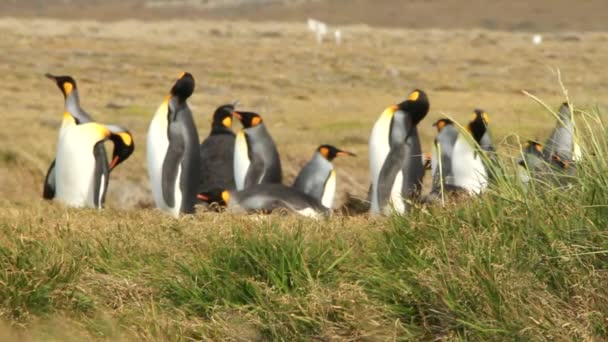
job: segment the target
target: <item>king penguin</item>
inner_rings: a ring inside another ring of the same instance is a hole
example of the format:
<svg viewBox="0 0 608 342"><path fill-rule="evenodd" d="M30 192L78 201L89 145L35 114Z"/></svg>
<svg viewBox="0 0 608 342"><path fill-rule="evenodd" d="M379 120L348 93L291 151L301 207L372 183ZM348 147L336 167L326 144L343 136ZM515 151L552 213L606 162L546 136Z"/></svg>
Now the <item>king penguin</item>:
<svg viewBox="0 0 608 342"><path fill-rule="evenodd" d="M483 109L475 109L472 115L472 118L466 128L481 149L482 156L481 157L489 180L495 179L500 172L499 161L497 157L496 151L492 141L489 129L489 116Z"/></svg>
<svg viewBox="0 0 608 342"><path fill-rule="evenodd" d="M55 82L64 96L64 117L61 124L59 134L60 139L69 128L77 125L94 122L91 116L81 108L79 96L76 81L70 76L55 76L48 73L44 75ZM103 125L109 130L110 134L109 139L113 142L114 146L112 154L112 159L109 165L108 164L104 145L100 144L95 148L100 152L96 154L100 164L105 164L104 168L108 168L110 172L118 165L127 159L133 152L135 147L132 135L127 129L117 125ZM47 172L45 179L43 191L43 198L48 199L54 199L57 190L56 177L56 160L53 160ZM106 186L108 181L106 176Z"/></svg>
<svg viewBox="0 0 608 342"><path fill-rule="evenodd" d="M73 120L63 120L60 128L59 137L68 126L91 122L93 121L89 114L84 111L80 106L79 94L75 80L70 76L56 76L48 73L44 76L55 82L64 96L64 112L73 117ZM43 191L43 199L54 199L56 190L55 173L55 168L56 160L53 160L48 169L45 179Z"/></svg>
<svg viewBox="0 0 608 342"><path fill-rule="evenodd" d="M468 125L468 129L471 134L476 142L478 143L482 150L489 152L493 152L495 151L490 134L488 127L489 121L489 116L484 110L480 109L475 109L473 113L472 118Z"/></svg>
<svg viewBox="0 0 608 342"><path fill-rule="evenodd" d="M525 187L530 183L530 180L537 179L541 179L548 175L550 170L548 164L545 162L543 154L543 148L541 144L535 141L529 140L524 147L522 151L522 157L517 161L518 167L518 178Z"/></svg>
<svg viewBox="0 0 608 342"><path fill-rule="evenodd" d="M113 133L103 125L93 122L77 125L68 123L75 120L67 111L64 116L65 128L60 135L57 149L55 165L56 199L69 206L78 207L84 207L101 208L103 204L108 185L109 169L103 145L104 141L110 138Z"/></svg>
<svg viewBox="0 0 608 342"><path fill-rule="evenodd" d="M462 132L457 129L452 121L448 119L440 119L433 125L437 127L438 134L435 140L432 157L433 182L432 193L438 194L442 191L452 191L461 189L470 194L480 194L487 186L487 174L486 167L483 162L479 145L470 132L471 128L467 126L465 131Z"/></svg>
<svg viewBox="0 0 608 342"><path fill-rule="evenodd" d="M332 162L337 156L355 156L355 154L347 151L341 150L331 145L321 145L316 150L311 160L305 165L297 176L294 182L293 187L304 193L309 195L320 201L327 208L332 208L336 190L336 173L334 168Z"/></svg>
<svg viewBox="0 0 608 342"><path fill-rule="evenodd" d="M282 183L282 172L280 158L274 142L263 122L262 117L256 113L248 112L235 111L234 114L242 123L243 129L238 132L235 139L234 162L234 173L236 188L238 190L243 190L256 184L271 183Z"/></svg>
<svg viewBox="0 0 608 342"><path fill-rule="evenodd" d="M392 205L397 213L404 213L406 209L404 199L416 197L420 193L424 171L422 153L417 128L417 124L425 117L429 110L429 102L426 93L421 90L417 89L410 93L407 99L400 104L387 108L376 122L372 130L369 142L369 153L371 184L371 212L376 214L380 213L389 214Z"/></svg>
<svg viewBox="0 0 608 342"><path fill-rule="evenodd" d="M197 188L199 184L200 170L199 140L197 130L187 100L193 93L195 85L194 77L189 73L183 72L173 86L169 94L158 108L149 126L147 138L147 153L148 171L151 182L154 199L157 207L177 217L182 213L194 213L194 206L196 202Z"/></svg>
<svg viewBox="0 0 608 342"><path fill-rule="evenodd" d="M215 110L210 133L206 139L201 143L200 148L201 167L200 172L200 181L198 189L199 193L205 192L218 188L231 190L236 188L234 177L234 157L235 135L232 129L234 105L230 104L226 104L221 106Z"/></svg>
<svg viewBox="0 0 608 342"><path fill-rule="evenodd" d="M581 150L575 138L575 126L569 104L565 101L561 106L557 114L557 123L546 143L543 150L544 159L556 168L573 172L574 168L569 167L574 163L580 160L581 156Z"/></svg>
<svg viewBox="0 0 608 342"><path fill-rule="evenodd" d="M209 203L216 203L222 206L226 206L230 212L236 213L243 212L261 212L268 213L274 210L283 209L307 217L317 218L330 215L331 210L323 205L320 201L313 197L303 193L292 187L277 183L267 183L265 184L257 184L241 191L232 191L221 189L216 189L206 193L202 193L198 195L199 200Z"/></svg>

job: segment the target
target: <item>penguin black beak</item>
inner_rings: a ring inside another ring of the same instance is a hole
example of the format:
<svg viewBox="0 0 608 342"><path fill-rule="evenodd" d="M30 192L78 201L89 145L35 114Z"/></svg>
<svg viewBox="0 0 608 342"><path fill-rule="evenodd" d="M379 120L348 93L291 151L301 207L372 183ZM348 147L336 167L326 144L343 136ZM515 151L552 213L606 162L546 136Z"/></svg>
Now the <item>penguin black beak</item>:
<svg viewBox="0 0 608 342"><path fill-rule="evenodd" d="M243 119L242 115L237 111L233 111L232 114L234 116L240 120L242 121Z"/></svg>
<svg viewBox="0 0 608 342"><path fill-rule="evenodd" d="M336 153L337 156L347 156L356 157L356 154L348 151L341 150Z"/></svg>
<svg viewBox="0 0 608 342"><path fill-rule="evenodd" d="M56 81L56 76L53 75L49 73L46 73L44 76L52 80Z"/></svg>

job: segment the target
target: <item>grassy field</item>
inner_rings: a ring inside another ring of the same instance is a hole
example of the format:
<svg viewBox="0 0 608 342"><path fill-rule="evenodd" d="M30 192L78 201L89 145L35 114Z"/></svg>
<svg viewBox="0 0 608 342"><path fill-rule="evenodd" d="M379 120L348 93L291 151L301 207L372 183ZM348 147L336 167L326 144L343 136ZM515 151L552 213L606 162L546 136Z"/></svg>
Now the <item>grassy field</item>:
<svg viewBox="0 0 608 342"><path fill-rule="evenodd" d="M152 202L145 167L145 134L150 118L181 70L191 71L198 83L190 102L201 136L206 136L214 107L238 99L242 108L258 111L265 119L280 151L288 183L321 143L330 143L360 155L337 160L339 207L347 194L363 198L368 187L367 140L373 123L384 108L403 99L413 87L427 90L432 110L421 125L424 150L429 150L434 134L430 123L447 114L464 123L477 106L490 113L492 134L505 160L516 153L518 137L544 139L555 122L551 114L523 93L525 89L555 108L565 99L554 70L559 68L574 105L590 113L605 112L608 83L602 71L608 60L608 33L548 33L542 46L532 46L530 34L480 30L374 29L363 26L344 26L344 45L317 44L303 25L220 21L95 22L5 18L0 20L0 71L4 76L0 94L4 111L0 142L0 314L6 339L45 340L119 339L196 340L298 340L457 340L600 340L608 338L606 271L607 183L603 126L591 123L599 140L587 145L590 158L581 168L581 179L567 190L524 193L509 181L479 199L437 207L420 208L406 218L336 217L319 223L281 215L240 217L205 213L174 220L150 208ZM56 86L42 76L45 72L73 75L79 82L82 105L99 121L123 124L134 132L136 153L111 175L107 209L100 211L67 209L40 199L44 171L53 157L63 100Z"/></svg>

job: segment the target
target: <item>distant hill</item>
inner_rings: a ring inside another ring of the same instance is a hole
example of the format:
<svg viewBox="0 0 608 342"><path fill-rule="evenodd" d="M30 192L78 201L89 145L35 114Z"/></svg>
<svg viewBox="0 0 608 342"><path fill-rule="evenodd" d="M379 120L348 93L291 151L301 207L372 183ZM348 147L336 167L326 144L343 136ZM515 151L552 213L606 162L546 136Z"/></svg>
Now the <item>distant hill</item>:
<svg viewBox="0 0 608 342"><path fill-rule="evenodd" d="M587 0L574 3L570 0L538 0L532 1L514 0L472 0L464 2L459 0L247 0L39 0L2 0L0 4L0 16L35 16L77 19L118 20L133 18L146 20L167 19L180 17L261 21L303 21L310 16L336 24L367 24L372 26L418 28L481 28L511 31L608 31L608 23L605 19L607 5L605 0Z"/></svg>

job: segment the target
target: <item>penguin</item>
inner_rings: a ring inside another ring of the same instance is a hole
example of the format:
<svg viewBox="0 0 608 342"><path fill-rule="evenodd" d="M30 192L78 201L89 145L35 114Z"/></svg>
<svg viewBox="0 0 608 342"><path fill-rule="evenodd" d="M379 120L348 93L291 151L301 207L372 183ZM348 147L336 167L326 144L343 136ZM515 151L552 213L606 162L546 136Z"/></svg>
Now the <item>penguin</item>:
<svg viewBox="0 0 608 342"><path fill-rule="evenodd" d="M531 179L538 179L543 178L548 174L550 170L548 165L544 159L543 152L543 146L539 143L530 139L524 147L522 151L522 157L517 161L518 167L518 177L520 181L524 186L528 185Z"/></svg>
<svg viewBox="0 0 608 342"><path fill-rule="evenodd" d="M69 76L55 76L48 73L44 75L55 82L64 96L65 103L64 107L64 118L60 127L59 135L60 139L68 128L77 125L93 122L92 117L85 111L81 108L77 85L73 77ZM104 125L110 132L109 139L113 142L114 146L112 154L112 162L107 166L110 172L118 165L127 159L133 152L135 147L132 135L127 129L116 125ZM43 194L43 199L54 199L56 191L56 174L55 169L57 161L53 160L50 165L47 172L44 183ZM101 144L97 148L99 151L100 162L107 162L105 146Z"/></svg>
<svg viewBox="0 0 608 342"><path fill-rule="evenodd" d="M491 137L488 128L489 120L489 116L484 110L480 109L475 109L473 113L472 118L468 124L467 129L471 134L473 138L481 148L483 150L489 152L495 152Z"/></svg>
<svg viewBox="0 0 608 342"><path fill-rule="evenodd" d="M441 190L446 191L452 191L461 189L470 194L480 194L487 186L488 180L487 171L482 159L481 153L477 143L471 135L467 132L461 132L455 126L454 122L449 119L441 119L432 125L437 127L438 133L434 144L432 161L433 179L432 193L438 194ZM467 131L471 130L471 127L466 127Z"/></svg>
<svg viewBox="0 0 608 342"><path fill-rule="evenodd" d="M157 207L177 217L182 213L194 213L200 174L200 161L198 133L187 100L193 93L196 82L190 73L184 72L179 77L171 89L169 94L161 104L152 118L147 135L147 157L148 171L151 182L154 199Z"/></svg>
<svg viewBox="0 0 608 342"><path fill-rule="evenodd" d="M459 133L452 120L445 118L436 121L433 125L437 130L437 135L434 141L431 156L431 163L432 185L431 194L439 194L443 191L453 190L452 185L453 176L452 169L452 160L454 145L458 137Z"/></svg>
<svg viewBox="0 0 608 342"><path fill-rule="evenodd" d="M216 109L214 114L210 133L206 139L200 144L200 157L201 161L200 176L200 182L198 188L199 193L205 192L218 188L231 190L236 188L234 177L234 157L235 135L232 129L234 107L233 103L220 106Z"/></svg>
<svg viewBox="0 0 608 342"><path fill-rule="evenodd" d="M332 208L336 189L336 174L332 162L337 156L356 156L355 154L347 151L341 150L331 145L321 145L316 150L311 160L305 165L297 176L294 182L293 187L300 191L313 197L320 201L327 208Z"/></svg>
<svg viewBox="0 0 608 342"><path fill-rule="evenodd" d="M76 124L91 122L93 121L89 114L84 111L80 106L79 94L76 82L72 76L56 76L46 72L45 77L55 82L58 87L64 96L64 112L72 116L75 120L62 120L59 135L61 136L66 127ZM55 177L55 166L56 162L54 159L48 169L45 178L43 190L43 199L54 199L56 190Z"/></svg>
<svg viewBox="0 0 608 342"><path fill-rule="evenodd" d="M571 111L568 103L564 102L559 109L556 127L553 130L545 144L543 151L543 155L545 160L556 168L568 171L574 171L573 164L581 159L581 149L575 139L575 128Z"/></svg>
<svg viewBox="0 0 608 342"><path fill-rule="evenodd" d="M105 126L94 122L90 122L78 125L68 123L59 138L54 169L56 190L55 196L57 200L73 207L81 207L102 208L108 186L109 172L108 164L103 146L104 141L109 140L113 133ZM64 121L75 121L67 111L64 115Z"/></svg>
<svg viewBox="0 0 608 342"><path fill-rule="evenodd" d="M233 191L222 189L218 189L205 193L198 194L199 200L204 201L210 204L215 203L227 207L229 211L236 213L243 212L263 212L267 213L279 209L284 209L302 216L316 218L330 215L331 210L323 205L318 199L303 193L296 189L279 183L266 183L262 184L256 184L244 190L238 191Z"/></svg>
<svg viewBox="0 0 608 342"><path fill-rule="evenodd" d="M282 183L282 172L280 158L274 142L263 122L262 117L256 113L248 112L235 111L234 114L242 123L243 129L238 132L235 139L234 160L234 177L237 190L242 190L256 184L271 183Z"/></svg>
<svg viewBox="0 0 608 342"><path fill-rule="evenodd" d="M417 89L410 93L407 99L399 104L387 108L381 115L373 127L369 141L369 155L371 183L371 212L376 214L381 213L388 214L392 205L399 214L406 212L405 199L418 197L421 189L424 172L424 165L417 128L417 124L425 117L429 110L429 103L427 95L424 91Z"/></svg>
<svg viewBox="0 0 608 342"><path fill-rule="evenodd" d="M472 136L474 140L481 149L482 155L482 161L486 169L486 172L488 176L488 180L494 180L500 172L499 161L491 137L489 130L489 116L483 109L475 109L471 119L466 127L466 129Z"/></svg>

